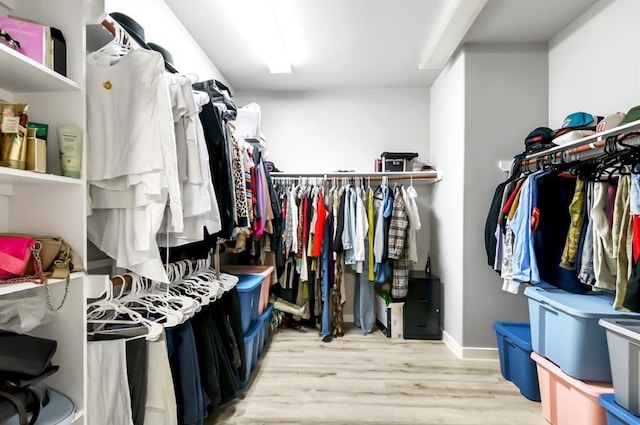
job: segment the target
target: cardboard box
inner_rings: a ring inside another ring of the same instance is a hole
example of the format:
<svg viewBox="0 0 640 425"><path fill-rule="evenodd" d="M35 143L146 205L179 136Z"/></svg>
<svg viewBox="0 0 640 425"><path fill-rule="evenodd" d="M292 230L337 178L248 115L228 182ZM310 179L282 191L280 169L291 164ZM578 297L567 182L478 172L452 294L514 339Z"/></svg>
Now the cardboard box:
<svg viewBox="0 0 640 425"><path fill-rule="evenodd" d="M387 306L385 299L378 294L375 294L375 308L376 322L381 331L389 338L403 338L403 330L404 326L403 322L404 312L404 302L397 302L391 303Z"/></svg>

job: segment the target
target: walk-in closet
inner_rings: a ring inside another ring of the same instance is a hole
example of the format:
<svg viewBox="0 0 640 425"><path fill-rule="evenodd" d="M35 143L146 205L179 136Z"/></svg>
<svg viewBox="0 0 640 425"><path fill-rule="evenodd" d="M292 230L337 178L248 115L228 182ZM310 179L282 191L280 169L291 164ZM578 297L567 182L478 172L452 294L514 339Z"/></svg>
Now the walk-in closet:
<svg viewBox="0 0 640 425"><path fill-rule="evenodd" d="M640 54L637 47L640 4L634 0L321 0L0 0L0 425L248 425L269 424L640 425Z"/></svg>

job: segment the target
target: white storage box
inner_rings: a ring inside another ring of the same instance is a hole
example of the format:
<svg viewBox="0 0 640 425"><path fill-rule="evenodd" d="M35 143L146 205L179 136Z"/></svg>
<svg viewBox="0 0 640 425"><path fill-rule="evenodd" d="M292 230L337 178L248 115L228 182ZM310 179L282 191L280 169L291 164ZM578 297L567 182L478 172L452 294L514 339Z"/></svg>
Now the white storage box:
<svg viewBox="0 0 640 425"><path fill-rule="evenodd" d="M403 338L403 332L404 302L397 302L391 303L387 306L385 299L378 294L375 294L375 312L377 325L387 337L394 338Z"/></svg>
<svg viewBox="0 0 640 425"><path fill-rule="evenodd" d="M599 324L606 329L607 342L609 355L611 359L611 371L616 402L625 409L636 415L640 415L640 319L600 319Z"/></svg>

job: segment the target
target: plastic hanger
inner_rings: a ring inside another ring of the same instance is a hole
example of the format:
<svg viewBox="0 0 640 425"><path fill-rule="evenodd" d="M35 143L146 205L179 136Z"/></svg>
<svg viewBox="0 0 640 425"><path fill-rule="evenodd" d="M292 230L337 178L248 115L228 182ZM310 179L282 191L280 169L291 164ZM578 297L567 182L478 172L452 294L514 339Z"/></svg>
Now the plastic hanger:
<svg viewBox="0 0 640 425"><path fill-rule="evenodd" d="M95 60L103 60L107 59L112 62L115 59L119 59L129 53L133 48L130 38L124 29L118 25L114 25L116 33L113 39L107 44L92 54Z"/></svg>
<svg viewBox="0 0 640 425"><path fill-rule="evenodd" d="M105 325L110 324L121 325L125 325L129 324L138 327L142 326L147 328L146 340L156 341L163 332L163 327L161 324L145 319L141 314L116 303L113 303L113 309L114 313L118 313L116 317L121 317L122 314L128 316L131 320L126 320L121 318L115 319L95 319L88 317L86 323L96 325ZM98 326L96 330L89 333L93 334L98 333L105 333L100 331L103 327ZM125 329L117 329L121 331Z"/></svg>

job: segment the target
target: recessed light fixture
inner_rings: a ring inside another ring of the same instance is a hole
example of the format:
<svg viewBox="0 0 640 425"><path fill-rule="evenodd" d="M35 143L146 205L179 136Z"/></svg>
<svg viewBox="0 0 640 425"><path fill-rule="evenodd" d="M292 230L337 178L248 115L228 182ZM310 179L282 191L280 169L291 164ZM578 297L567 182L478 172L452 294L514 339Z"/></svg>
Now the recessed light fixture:
<svg viewBox="0 0 640 425"><path fill-rule="evenodd" d="M488 0L449 0L443 18L438 21L439 25L432 34L429 40L418 69L440 69L444 68L475 20L486 4Z"/></svg>
<svg viewBox="0 0 640 425"><path fill-rule="evenodd" d="M246 34L249 41L254 47L256 52L267 65L271 74L291 73L292 69L291 62L283 38L273 4L273 0L229 0L225 3L233 15L232 19L236 20Z"/></svg>

